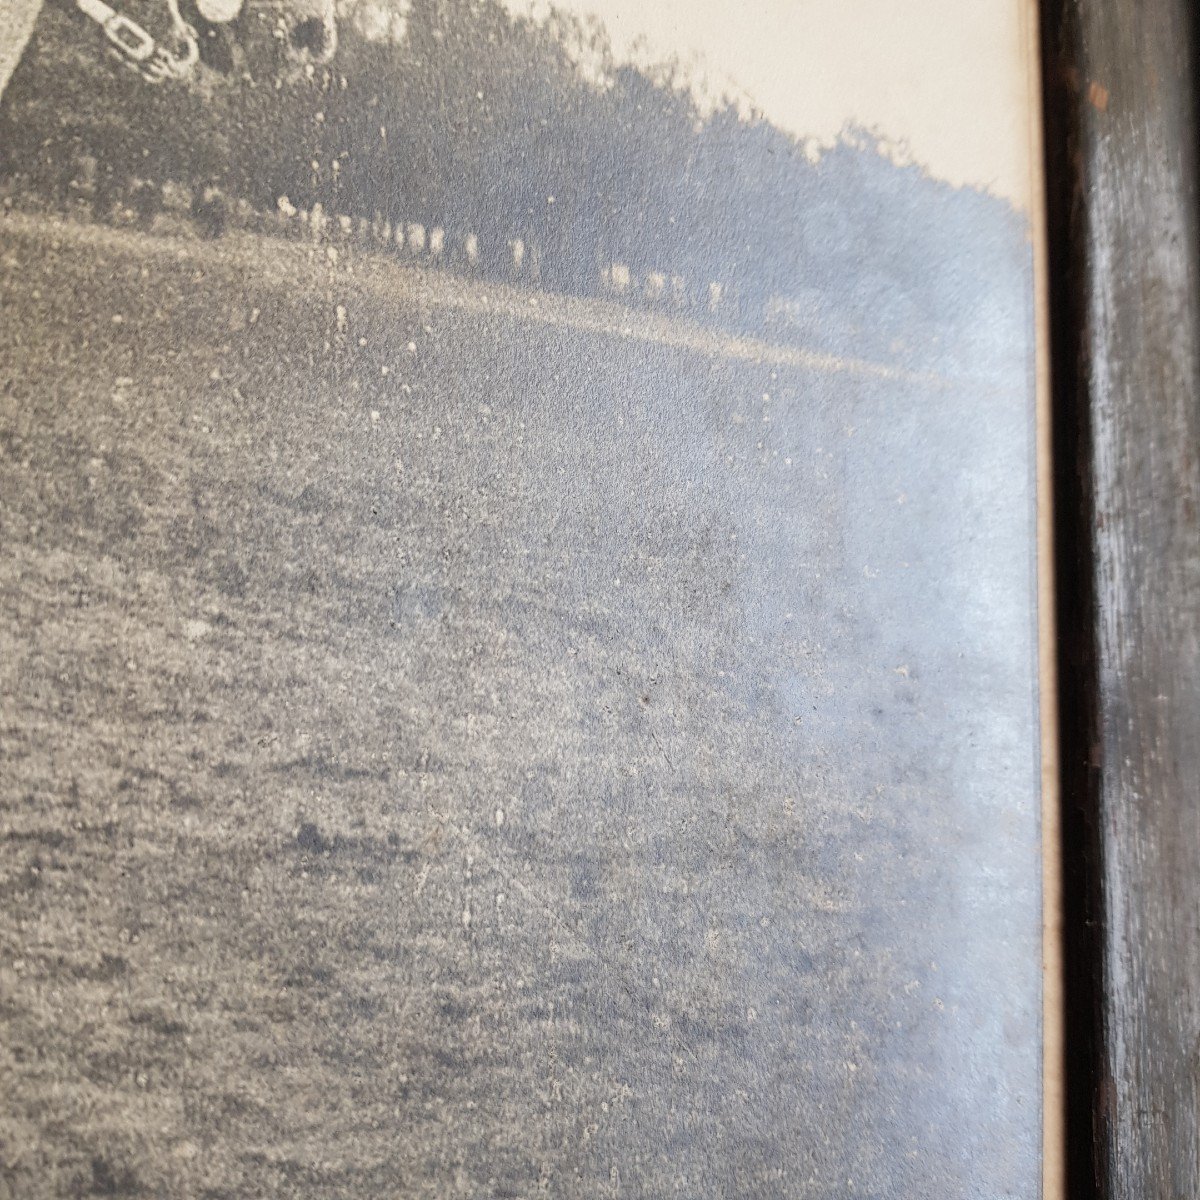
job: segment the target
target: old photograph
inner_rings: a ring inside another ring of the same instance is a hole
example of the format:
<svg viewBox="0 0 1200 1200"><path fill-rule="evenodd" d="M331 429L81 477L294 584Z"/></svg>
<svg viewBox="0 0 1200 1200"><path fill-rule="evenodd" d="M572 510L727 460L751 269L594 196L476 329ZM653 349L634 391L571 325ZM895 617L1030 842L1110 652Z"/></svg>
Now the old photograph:
<svg viewBox="0 0 1200 1200"><path fill-rule="evenodd" d="M0 1197L820 1198L1039 1197L1041 1145L1041 898L1034 378L1036 352L1024 5L866 0L648 0L0 0Z"/></svg>

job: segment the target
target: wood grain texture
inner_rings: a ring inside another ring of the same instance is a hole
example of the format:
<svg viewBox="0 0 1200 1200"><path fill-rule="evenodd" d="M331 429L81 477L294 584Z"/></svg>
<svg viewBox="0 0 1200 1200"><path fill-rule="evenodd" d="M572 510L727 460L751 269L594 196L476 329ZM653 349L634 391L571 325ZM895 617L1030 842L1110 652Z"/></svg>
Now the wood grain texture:
<svg viewBox="0 0 1200 1200"><path fill-rule="evenodd" d="M1066 858L1072 1196L1177 1198L1200 1196L1200 868L1200 465L1200 343L1197 329L1196 20L1190 0L1103 4L1050 0L1043 8L1058 479L1057 483Z"/></svg>

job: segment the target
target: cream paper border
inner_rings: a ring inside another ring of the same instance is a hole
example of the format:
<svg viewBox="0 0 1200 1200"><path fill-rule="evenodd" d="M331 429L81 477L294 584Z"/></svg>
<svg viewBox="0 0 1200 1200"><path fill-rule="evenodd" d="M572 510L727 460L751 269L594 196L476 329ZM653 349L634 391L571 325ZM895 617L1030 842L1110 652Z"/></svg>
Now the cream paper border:
<svg viewBox="0 0 1200 1200"><path fill-rule="evenodd" d="M1054 541L1052 413L1042 75L1038 0L1024 0L1023 47L1028 87L1029 211L1034 273L1036 450L1039 695L1041 754L1041 826L1043 919L1042 1106L1042 1200L1066 1200L1066 1132L1064 1051L1063 898L1058 722L1058 689Z"/></svg>

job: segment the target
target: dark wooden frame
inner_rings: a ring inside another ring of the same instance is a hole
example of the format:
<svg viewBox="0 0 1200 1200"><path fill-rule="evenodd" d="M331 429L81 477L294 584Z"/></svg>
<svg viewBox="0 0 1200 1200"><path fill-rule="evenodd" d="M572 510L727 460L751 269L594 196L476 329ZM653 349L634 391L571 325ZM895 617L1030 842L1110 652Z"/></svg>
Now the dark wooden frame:
<svg viewBox="0 0 1200 1200"><path fill-rule="evenodd" d="M1200 1195L1200 314L1200 230L1197 197L1197 7L1194 0L1043 0L1042 9L1049 241L1063 810L1069 1195L1087 1200L1193 1200Z"/></svg>

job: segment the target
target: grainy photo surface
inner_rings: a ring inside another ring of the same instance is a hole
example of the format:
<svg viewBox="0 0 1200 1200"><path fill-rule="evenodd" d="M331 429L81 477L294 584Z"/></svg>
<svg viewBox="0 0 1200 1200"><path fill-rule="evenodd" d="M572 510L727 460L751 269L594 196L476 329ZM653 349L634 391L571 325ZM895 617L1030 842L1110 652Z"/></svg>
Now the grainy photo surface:
<svg viewBox="0 0 1200 1200"><path fill-rule="evenodd" d="M1039 1195L1041 941L1035 573L1032 264L1016 116L986 81L1024 79L1019 45L991 39L955 109L954 9L921 0L908 43L874 2L523 5L487 0L0 0L0 1197L1022 1197ZM991 0L980 8L1008 30L1018 5ZM946 62L945 95L915 81Z"/></svg>

